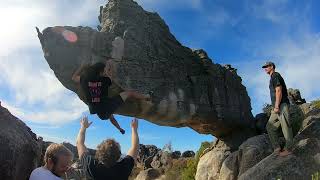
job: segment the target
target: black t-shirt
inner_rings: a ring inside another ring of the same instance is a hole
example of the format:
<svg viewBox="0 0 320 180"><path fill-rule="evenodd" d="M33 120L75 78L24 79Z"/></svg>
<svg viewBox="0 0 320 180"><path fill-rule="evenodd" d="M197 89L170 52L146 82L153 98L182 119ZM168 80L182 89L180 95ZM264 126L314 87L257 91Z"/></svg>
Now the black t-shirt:
<svg viewBox="0 0 320 180"><path fill-rule="evenodd" d="M108 168L106 167L101 163L100 163L91 156L86 153L85 153L80 160L81 165L83 166L83 170L89 175L86 175L92 178L92 179L99 180L128 180L128 176L129 177L134 166L134 159L130 156L128 156L128 155L118 162L113 166Z"/></svg>
<svg viewBox="0 0 320 180"><path fill-rule="evenodd" d="M276 93L275 89L276 87L281 86L282 88L282 98L280 104L285 103L289 104L288 94L287 92L287 88L283 78L282 77L278 72L274 72L271 76L269 85L271 100L271 102L273 106L275 105L276 97Z"/></svg>
<svg viewBox="0 0 320 180"><path fill-rule="evenodd" d="M80 84L86 97L90 112L92 114L103 112L104 110L100 105L104 102L106 102L108 98L108 88L111 84L111 80L109 77L105 77L101 76L97 78L93 79L86 78L85 76L81 76L80 79Z"/></svg>

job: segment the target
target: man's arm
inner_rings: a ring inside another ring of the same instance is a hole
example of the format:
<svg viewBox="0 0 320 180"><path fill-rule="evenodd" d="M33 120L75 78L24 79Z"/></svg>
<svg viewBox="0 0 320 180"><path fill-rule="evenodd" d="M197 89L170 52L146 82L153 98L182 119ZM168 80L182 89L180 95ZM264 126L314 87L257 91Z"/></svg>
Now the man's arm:
<svg viewBox="0 0 320 180"><path fill-rule="evenodd" d="M134 118L131 123L132 132L131 143L132 143L131 147L128 152L127 155L131 156L134 160L136 160L138 153L139 143L139 139L137 130L138 126L138 120L135 118Z"/></svg>
<svg viewBox="0 0 320 180"><path fill-rule="evenodd" d="M275 109L277 113L279 110L282 97L282 86L277 86L275 89L276 98L275 105Z"/></svg>
<svg viewBox="0 0 320 180"><path fill-rule="evenodd" d="M79 159L81 159L81 158L87 150L87 149L84 143L85 142L85 138L86 130L92 123L92 122L89 123L87 118L86 116L82 118L80 124L81 124L81 128L80 129L77 137L76 144L78 152Z"/></svg>

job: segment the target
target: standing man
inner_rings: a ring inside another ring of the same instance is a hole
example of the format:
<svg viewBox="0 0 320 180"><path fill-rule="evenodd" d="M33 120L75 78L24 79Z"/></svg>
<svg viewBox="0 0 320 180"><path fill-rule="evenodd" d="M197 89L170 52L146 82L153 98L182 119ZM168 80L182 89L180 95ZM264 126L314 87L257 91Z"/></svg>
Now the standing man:
<svg viewBox="0 0 320 180"><path fill-rule="evenodd" d="M272 62L267 62L262 66L266 73L270 75L270 81L269 85L271 100L273 108L272 112L267 124L267 131L275 153L279 154L281 156L286 156L292 153L290 149L292 145L293 140L293 136L291 124L289 114L289 102L287 90L286 85L283 78L279 73L275 71L276 65ZM279 142L279 137L278 130L281 125L282 132L285 138L286 142L285 148L281 149Z"/></svg>
<svg viewBox="0 0 320 180"><path fill-rule="evenodd" d="M87 117L82 118L80 123L81 127L78 134L76 143L81 166L83 169L81 170L86 178L98 180L128 180L128 176L129 177L134 166L134 164L138 154L139 143L139 139L137 130L138 126L138 122L136 118L133 119L131 123L132 132L131 139L132 144L126 156L120 160L121 155L120 144L113 139L107 139L101 142L97 147L95 157L90 156L85 145L85 138L86 130L93 123L88 121Z"/></svg>

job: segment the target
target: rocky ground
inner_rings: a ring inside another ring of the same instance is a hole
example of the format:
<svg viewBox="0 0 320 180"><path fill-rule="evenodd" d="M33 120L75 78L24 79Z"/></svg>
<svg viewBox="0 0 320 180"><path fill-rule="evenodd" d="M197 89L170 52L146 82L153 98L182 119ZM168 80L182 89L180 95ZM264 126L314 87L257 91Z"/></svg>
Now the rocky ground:
<svg viewBox="0 0 320 180"><path fill-rule="evenodd" d="M250 138L243 142L237 150L233 150L221 140L217 140L217 141L210 151L203 155L199 162L195 179L198 180L209 180L213 179L226 180L234 180L238 179L245 180L249 179L254 180L287 179L298 179L296 180L310 179L318 173L320 169L320 109L309 103L301 103L301 98L297 101L292 101L292 103L290 111L294 122L298 128L295 133L293 149L293 154L286 157L280 157L273 152L268 136L265 132L264 128L268 118L268 112L258 115L256 120L257 128L261 134Z"/></svg>

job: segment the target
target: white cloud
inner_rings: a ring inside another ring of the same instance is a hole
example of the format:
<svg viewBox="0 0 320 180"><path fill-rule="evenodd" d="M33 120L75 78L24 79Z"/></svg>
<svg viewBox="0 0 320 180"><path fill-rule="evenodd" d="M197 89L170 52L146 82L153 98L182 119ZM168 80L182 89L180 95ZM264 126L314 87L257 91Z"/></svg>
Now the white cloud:
<svg viewBox="0 0 320 180"><path fill-rule="evenodd" d="M71 110L69 110L63 109L67 106L71 104L68 103L64 104L59 107L51 106L42 109L38 109L35 107L22 106L18 106L14 104L11 102L2 101L2 106L6 108L14 115L23 120L41 124L46 124L52 126L57 126L74 121L74 120L78 120L80 116L82 116L83 112L87 109L83 106L81 101L77 99L74 99L74 101L78 101L77 105L71 106ZM70 100L70 97L69 99L66 100Z"/></svg>
<svg viewBox="0 0 320 180"><path fill-rule="evenodd" d="M288 6L288 1L286 0L264 0L262 1L255 2L249 1L246 2L247 10L251 12L250 13L258 18L268 20L274 23L279 23L279 24L283 23L287 23L290 21L286 21L289 17L291 14L286 9Z"/></svg>
<svg viewBox="0 0 320 180"><path fill-rule="evenodd" d="M0 28L0 88L6 90L0 94L6 107L15 115L23 120L54 125L58 124L67 123L76 119L88 108L80 101L76 95L68 90L58 81L53 72L49 67L44 59L40 44L35 29L35 25L42 29L49 26L62 25L66 25L77 26L99 21L97 19L99 11L99 6L103 5L104 1L100 0L99 1L85 0L78 1L74 0L68 1L59 0L55 1L45 0L38 0L30 2L19 0L9 0L1 2L0 11L0 20L2 23L2 28Z"/></svg>
<svg viewBox="0 0 320 180"><path fill-rule="evenodd" d="M300 89L303 96L310 100L314 99L317 95L319 96L320 94L318 81L320 80L320 73L319 69L320 65L320 38L319 34L306 34L303 40L297 41L289 40L280 45L274 49L279 58L279 70L283 72L284 76L286 77L286 81L289 87L298 88Z"/></svg>
<svg viewBox="0 0 320 180"><path fill-rule="evenodd" d="M45 0L37 0L26 3L25 1L17 0L6 0L1 2L0 11L0 20L2 24L2 28L0 28L0 57L9 54L17 49L39 45L39 41L37 38L35 31L35 26L39 26L41 28L58 25L66 25L77 26L90 21L97 21L97 17L99 12L99 6L104 4L102 0L95 1L89 0L83 0L79 1L73 0L67 1L59 0L55 1Z"/></svg>

